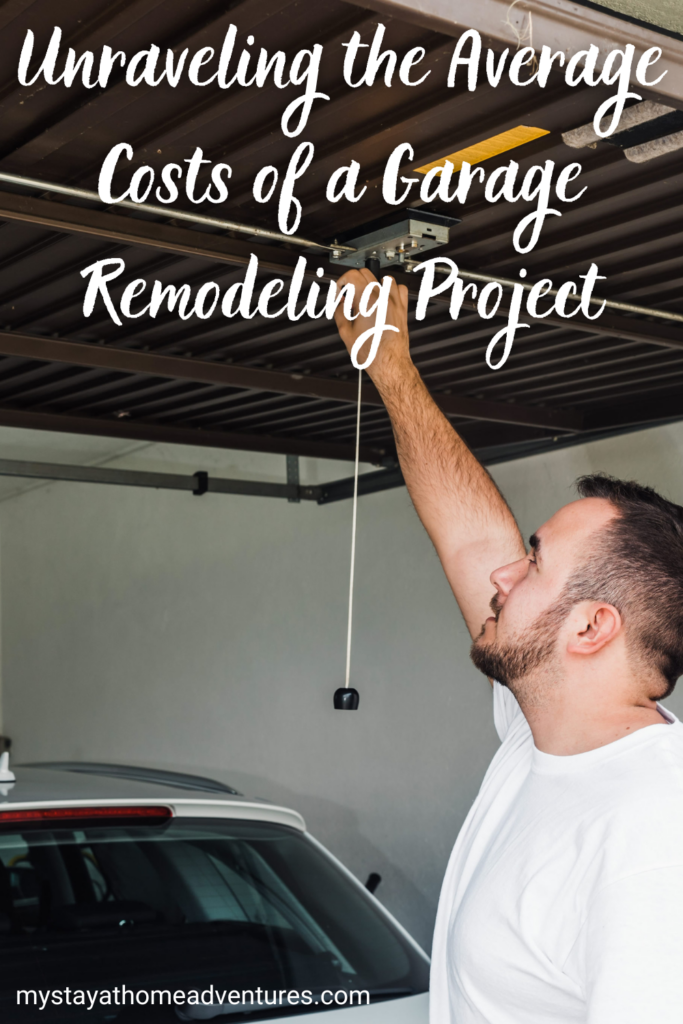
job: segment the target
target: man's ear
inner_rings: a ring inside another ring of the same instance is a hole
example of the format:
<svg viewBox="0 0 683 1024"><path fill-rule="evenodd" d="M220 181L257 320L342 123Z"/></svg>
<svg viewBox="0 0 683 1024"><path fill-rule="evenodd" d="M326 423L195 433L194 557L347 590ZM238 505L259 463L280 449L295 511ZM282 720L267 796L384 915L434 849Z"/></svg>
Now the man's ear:
<svg viewBox="0 0 683 1024"><path fill-rule="evenodd" d="M596 653L617 636L621 632L623 624L619 611L611 604L595 602L581 602L570 614L570 630L567 642L567 652L571 654L580 654L587 655Z"/></svg>

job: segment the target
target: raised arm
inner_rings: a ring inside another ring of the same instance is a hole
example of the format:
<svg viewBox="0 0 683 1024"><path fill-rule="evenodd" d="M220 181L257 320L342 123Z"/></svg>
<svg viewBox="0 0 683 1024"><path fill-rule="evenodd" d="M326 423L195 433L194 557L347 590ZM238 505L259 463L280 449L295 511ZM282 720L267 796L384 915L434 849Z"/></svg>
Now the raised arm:
<svg viewBox="0 0 683 1024"><path fill-rule="evenodd" d="M488 577L495 569L523 557L525 551L521 535L510 509L490 476L456 432L434 402L411 359L407 324L408 294L406 287L393 284L386 322L400 328L399 334L388 332L384 334L375 359L367 371L381 395L390 416L402 471L415 508L436 549L451 587L472 636L478 635L485 619L490 614L489 603L495 591ZM372 318L346 319L341 306L337 310L336 321L342 339L349 350L358 336L372 324ZM357 298L367 283L375 279L369 270L353 270L344 275L337 284L354 283Z"/></svg>

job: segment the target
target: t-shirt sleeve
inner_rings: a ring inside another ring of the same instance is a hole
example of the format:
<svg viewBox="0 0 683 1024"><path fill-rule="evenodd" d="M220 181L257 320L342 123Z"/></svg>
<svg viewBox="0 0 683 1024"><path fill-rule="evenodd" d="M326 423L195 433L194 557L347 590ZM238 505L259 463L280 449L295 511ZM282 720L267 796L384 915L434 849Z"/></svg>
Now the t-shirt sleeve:
<svg viewBox="0 0 683 1024"><path fill-rule="evenodd" d="M510 728L518 718L523 716L520 706L511 691L505 686L494 680L493 685L493 707L494 725L501 741L504 741Z"/></svg>
<svg viewBox="0 0 683 1024"><path fill-rule="evenodd" d="M594 899L580 937L579 969L585 980L586 1024L681 1024L683 1014L683 864L641 872L606 886Z"/></svg>

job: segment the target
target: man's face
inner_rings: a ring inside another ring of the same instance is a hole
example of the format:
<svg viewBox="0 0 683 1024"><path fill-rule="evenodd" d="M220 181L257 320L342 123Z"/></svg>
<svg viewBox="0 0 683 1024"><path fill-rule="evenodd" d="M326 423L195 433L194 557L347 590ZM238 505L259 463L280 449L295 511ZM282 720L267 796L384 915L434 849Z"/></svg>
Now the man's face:
<svg viewBox="0 0 683 1024"><path fill-rule="evenodd" d="M562 508L530 538L530 552L524 558L496 570L490 575L497 592L492 602L493 615L487 619L472 647L472 660L482 671L508 684L528 674L548 659L555 650L560 623L554 610L572 571L593 555L601 541L601 530L616 516L613 507L606 499L588 498L576 501Z"/></svg>

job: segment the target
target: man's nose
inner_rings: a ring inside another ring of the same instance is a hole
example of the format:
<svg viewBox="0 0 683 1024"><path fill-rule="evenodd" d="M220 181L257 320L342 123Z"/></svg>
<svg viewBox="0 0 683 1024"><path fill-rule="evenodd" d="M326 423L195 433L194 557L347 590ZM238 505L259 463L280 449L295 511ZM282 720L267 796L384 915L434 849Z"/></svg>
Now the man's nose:
<svg viewBox="0 0 683 1024"><path fill-rule="evenodd" d="M506 598L513 586L527 575L529 563L527 558L525 557L497 569L491 574L490 579L497 591L499 598Z"/></svg>

